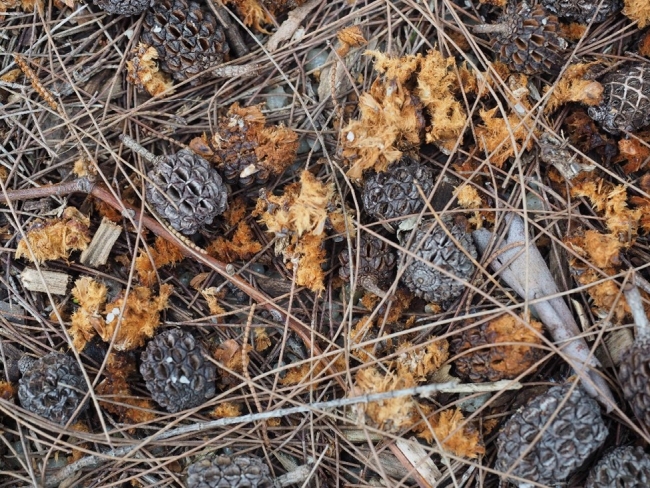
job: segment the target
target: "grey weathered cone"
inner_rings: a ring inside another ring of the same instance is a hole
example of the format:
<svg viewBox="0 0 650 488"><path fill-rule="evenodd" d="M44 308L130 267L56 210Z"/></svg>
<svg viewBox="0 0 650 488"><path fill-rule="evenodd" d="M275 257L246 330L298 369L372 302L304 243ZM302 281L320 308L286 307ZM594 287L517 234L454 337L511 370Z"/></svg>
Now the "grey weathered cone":
<svg viewBox="0 0 650 488"><path fill-rule="evenodd" d="M38 360L25 356L18 363L23 377L19 380L18 397L20 403L25 409L59 424L65 424L70 420L77 409L82 405L79 411L83 411L87 406L87 402L82 403L88 390L87 385L77 362L74 358L57 352L52 352Z"/></svg>
<svg viewBox="0 0 650 488"><path fill-rule="evenodd" d="M588 458L602 446L608 434L608 430L603 421L598 404L578 386L570 392L573 385L567 384L553 387L532 400L508 420L497 438L497 457L495 466L511 483L523 488L536 483L543 486L555 486L565 480L585 463ZM505 472L527 481L519 481L507 476Z"/></svg>
<svg viewBox="0 0 650 488"><path fill-rule="evenodd" d="M489 34L491 39L491 47L501 61L508 65L512 70L528 74L544 73L555 74L559 71L564 61L564 55L568 46L566 42L560 35L560 25L556 16L546 11L539 5L531 6L526 2L517 3L510 1L497 23L474 26L474 32Z"/></svg>
<svg viewBox="0 0 650 488"><path fill-rule="evenodd" d="M141 39L146 44L158 50L160 69L171 74L175 80L182 81L221 63L230 50L222 28L208 6L194 1L182 0L156 0L145 18ZM192 83L199 83L198 79Z"/></svg>
<svg viewBox="0 0 650 488"><path fill-rule="evenodd" d="M365 211L376 219L381 220L399 219L420 212L424 206L425 200L422 195L428 196L434 185L434 175L433 170L409 157L404 157L387 168L386 171L372 174L366 177L362 193L362 200ZM421 189L421 194L418 189L418 185Z"/></svg>
<svg viewBox="0 0 650 488"><path fill-rule="evenodd" d="M650 486L650 458L641 447L625 446L627 447L620 447L606 454L591 470L585 486L585 488L646 488Z"/></svg>
<svg viewBox="0 0 650 488"><path fill-rule="evenodd" d="M146 183L146 194L148 202L159 215L167 220L172 228L186 235L191 235L212 222L227 209L228 190L218 172L203 158L186 149L182 149L175 154L157 157L143 148L130 137L121 134L120 139L125 145L144 157L155 166L148 173Z"/></svg>
<svg viewBox="0 0 650 488"><path fill-rule="evenodd" d="M650 65L645 63L629 64L614 72L606 75L601 81L604 91L602 103L595 107L589 107L588 115L601 124L604 130L616 135L623 131L632 132L650 124Z"/></svg>
<svg viewBox="0 0 650 488"><path fill-rule="evenodd" d="M142 353L140 371L151 394L153 399L172 413L183 410L200 406L215 395L216 366L207 358L208 354L205 348L191 333L177 329L167 329L153 338Z"/></svg>
<svg viewBox="0 0 650 488"><path fill-rule="evenodd" d="M151 0L92 0L96 5L105 11L110 14L123 15L136 15L142 13L149 7Z"/></svg>
<svg viewBox="0 0 650 488"><path fill-rule="evenodd" d="M405 267L401 278L402 282L411 292L427 301L440 303L445 308L463 293L467 282L473 274L475 269L472 259L476 259L477 253L472 237L467 232L465 223L463 219L454 220L448 217L444 217L440 226L436 220L424 220L420 225L410 232L399 235L400 243L404 246L408 245L409 251L417 256L417 260L406 254L403 259L408 263ZM454 241L458 242L462 246L458 247Z"/></svg>
<svg viewBox="0 0 650 488"><path fill-rule="evenodd" d="M396 265L396 254L390 244L384 240L367 233L362 233L359 240L359 246L350 250L345 248L339 255L339 260L341 264L339 271L340 278L347 282L350 281L351 276L350 272L356 270L358 282L365 289L381 296L384 289L390 285L393 279ZM358 264L356 264L358 254Z"/></svg>
<svg viewBox="0 0 650 488"><path fill-rule="evenodd" d="M269 467L258 456L236 456L215 455L205 458L190 465L187 470L186 477L186 488L274 488L278 486L270 473Z"/></svg>

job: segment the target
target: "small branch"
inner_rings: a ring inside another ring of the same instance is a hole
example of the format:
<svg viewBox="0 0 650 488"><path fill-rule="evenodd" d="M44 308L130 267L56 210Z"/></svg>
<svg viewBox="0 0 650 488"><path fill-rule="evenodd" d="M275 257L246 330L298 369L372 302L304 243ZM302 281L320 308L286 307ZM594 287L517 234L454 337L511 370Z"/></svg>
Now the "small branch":
<svg viewBox="0 0 650 488"><path fill-rule="evenodd" d="M457 386L457 381L437 384L432 384L411 388L359 396L315 403L236 417L228 417L202 423L198 423L154 434L142 440L139 446L128 446L97 455L87 456L63 468L47 479L45 488L53 488L78 471L85 468L93 468L111 460L117 460L145 444L195 432L202 432L217 427L255 422L292 415L298 413L324 410L403 397L418 395L426 397L436 392L445 392Z"/></svg>
<svg viewBox="0 0 650 488"><path fill-rule="evenodd" d="M55 196L63 196L78 192L83 193L91 193L95 184L94 179L87 177L83 177L72 181L39 187L14 190L7 190L6 195L0 192L0 203L6 203L9 201L14 201L43 198Z"/></svg>
<svg viewBox="0 0 650 488"><path fill-rule="evenodd" d="M252 63L254 64L236 65L218 66L211 70L211 74L216 77L225 78L235 78L254 77L259 75L261 71L261 65L258 63Z"/></svg>
<svg viewBox="0 0 650 488"><path fill-rule="evenodd" d="M240 31L239 27L231 21L230 14L224 6L220 5L213 1L209 2L217 18L223 27L229 45L233 50L236 57L243 57L249 54L250 50L246 45Z"/></svg>
<svg viewBox="0 0 650 488"><path fill-rule="evenodd" d="M489 34L494 33L505 34L510 30L508 24L502 23L504 24L482 24L476 25L472 27L473 32L477 34Z"/></svg>
<svg viewBox="0 0 650 488"><path fill-rule="evenodd" d="M134 152L142 157L147 161L155 164L159 158L149 151L143 147L133 139L127 135L123 134L120 134L119 139L126 147L130 149Z"/></svg>
<svg viewBox="0 0 650 488"><path fill-rule="evenodd" d="M525 300L535 301L529 306L537 312L555 342L565 355L567 360L581 379L584 387L591 396L600 400L609 412L616 403L606 382L595 369L599 364L586 342L580 335L580 330L569 308L561 297L554 296L560 293L548 267L536 246L528 243L524 222L519 216L512 214L507 219L509 226L506 239L497 250L498 255L489 261L490 267ZM484 254L493 238L493 234L485 229L480 229L473 232L473 236L480 253Z"/></svg>
<svg viewBox="0 0 650 488"><path fill-rule="evenodd" d="M633 316L635 324L636 338L637 341L644 339L650 336L650 322L649 322L643 306L642 298L637 287L628 283L624 289L624 294Z"/></svg>

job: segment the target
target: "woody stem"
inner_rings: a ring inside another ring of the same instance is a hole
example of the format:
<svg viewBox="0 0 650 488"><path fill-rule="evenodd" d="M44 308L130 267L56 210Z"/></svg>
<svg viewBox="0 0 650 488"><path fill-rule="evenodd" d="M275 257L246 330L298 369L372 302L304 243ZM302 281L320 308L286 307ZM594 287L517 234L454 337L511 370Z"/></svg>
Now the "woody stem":
<svg viewBox="0 0 650 488"><path fill-rule="evenodd" d="M483 34L498 33L503 34L507 33L509 28L507 24L504 23L500 24L480 24L472 27L473 32L477 34Z"/></svg>
<svg viewBox="0 0 650 488"><path fill-rule="evenodd" d="M146 160L151 163L155 163L158 158L154 154L147 150L143 147L136 141L127 135L121 134L119 137L120 141L128 148L145 159Z"/></svg>
<svg viewBox="0 0 650 488"><path fill-rule="evenodd" d="M624 289L624 295L632 313L635 324L636 335L637 341L642 337L646 337L650 335L650 322L649 322L643 306L642 298L637 287L628 283Z"/></svg>

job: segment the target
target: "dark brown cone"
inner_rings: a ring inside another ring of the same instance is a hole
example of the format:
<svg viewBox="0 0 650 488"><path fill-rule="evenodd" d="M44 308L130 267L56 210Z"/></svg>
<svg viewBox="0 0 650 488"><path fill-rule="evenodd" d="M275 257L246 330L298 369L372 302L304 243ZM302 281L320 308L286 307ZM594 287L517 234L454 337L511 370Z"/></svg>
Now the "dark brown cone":
<svg viewBox="0 0 650 488"><path fill-rule="evenodd" d="M590 22L599 23L604 21L608 16L621 10L624 3L620 0L542 0L541 5L548 11L560 17L571 19L577 22L586 24Z"/></svg>
<svg viewBox="0 0 650 488"><path fill-rule="evenodd" d="M274 480L271 476L269 467L257 456L224 456L214 455L191 464L187 469L186 480L186 488L275 488Z"/></svg>
<svg viewBox="0 0 650 488"><path fill-rule="evenodd" d="M169 329L155 336L148 344L141 357L140 371L154 400L172 413L199 406L215 395L216 366L207 357L207 352L203 345L190 333L177 329Z"/></svg>
<svg viewBox="0 0 650 488"><path fill-rule="evenodd" d="M588 479L585 488L647 488L650 484L650 457L645 453L641 447L626 446L618 448L605 455L591 471Z"/></svg>
<svg viewBox="0 0 650 488"><path fill-rule="evenodd" d="M96 5L105 11L110 14L125 15L136 15L145 11L149 6L151 0L92 0Z"/></svg>
<svg viewBox="0 0 650 488"><path fill-rule="evenodd" d="M182 81L206 70L223 62L229 51L224 32L209 8L194 1L182 0L157 0L146 16L141 37L142 42L153 47L157 50L161 69L171 74L175 80ZM198 83L200 79L193 82Z"/></svg>
<svg viewBox="0 0 650 488"><path fill-rule="evenodd" d="M608 74L600 81L604 87L603 101L600 106L588 108L589 116L601 124L604 130L613 134L618 134L622 131L632 132L650 124L650 64L637 64L627 66L613 73Z"/></svg>
<svg viewBox="0 0 650 488"><path fill-rule="evenodd" d="M341 266L339 269L339 276L346 282L350 281L350 257L352 257L352 269L358 272L357 278L360 285L370 291L374 293L376 288L383 290L391 284L393 280L396 264L396 254L390 244L384 240L369 234L362 233L360 239L360 245L358 249L359 257L359 262L357 267L356 263L357 249L353 249L351 254L349 249L344 249L339 255L339 259Z"/></svg>
<svg viewBox="0 0 650 488"><path fill-rule="evenodd" d="M620 365L619 372L619 379L623 388L624 397L630 404L637 418L650 428L650 340L643 340L635 342L628 353L624 358Z"/></svg>
<svg viewBox="0 0 650 488"><path fill-rule="evenodd" d="M146 194L149 202L158 214L168 220L171 227L184 234L190 235L196 232L205 225L212 223L215 217L223 213L227 207L227 189L217 171L204 159L188 150L184 149L175 154L156 159L155 167L148 173L148 179L146 183Z"/></svg>
<svg viewBox="0 0 650 488"><path fill-rule="evenodd" d="M19 362L19 367L23 375L19 382L18 397L23 408L59 424L65 424L71 419L74 413L84 399L87 388L87 384L75 359L60 353L53 352L36 361L30 358L24 357ZM84 404L81 410L82 412L88 405Z"/></svg>
<svg viewBox="0 0 650 488"><path fill-rule="evenodd" d="M510 3L496 25L477 26L476 31L490 33L492 47L501 61L508 65L514 71L528 74L545 73L554 74L558 73L564 61L564 54L567 47L566 41L560 37L560 25L556 16L548 13L539 5L530 8L525 1L518 5Z"/></svg>
<svg viewBox="0 0 650 488"><path fill-rule="evenodd" d="M391 165L386 171L369 175L365 180L362 196L363 205L366 212L378 220L399 219L420 212L424 206L424 199L417 187L420 186L423 195L427 196L434 187L434 174L432 169L408 157L404 157L399 161Z"/></svg>
<svg viewBox="0 0 650 488"><path fill-rule="evenodd" d="M509 479L514 485L530 487L534 483L544 486L555 486L565 480L583 464L604 442L608 433L596 401L587 395L581 387L577 387L569 394L572 384L554 386L543 394L535 398L511 417L504 426L497 439L497 459L494 468L504 473L508 471L513 475L531 482L527 483Z"/></svg>

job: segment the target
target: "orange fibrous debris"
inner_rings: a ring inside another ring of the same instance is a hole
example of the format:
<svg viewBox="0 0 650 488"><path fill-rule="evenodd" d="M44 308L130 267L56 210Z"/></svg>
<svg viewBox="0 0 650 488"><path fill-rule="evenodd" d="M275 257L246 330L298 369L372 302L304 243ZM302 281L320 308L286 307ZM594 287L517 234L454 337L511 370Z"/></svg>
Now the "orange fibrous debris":
<svg viewBox="0 0 650 488"><path fill-rule="evenodd" d="M614 186L601 178L578 180L571 191L573 197L587 197L596 211L603 214L607 229L626 245L631 245L636 237L640 220L642 214L640 209L629 209L627 202L627 192L624 185Z"/></svg>
<svg viewBox="0 0 650 488"><path fill-rule="evenodd" d="M350 48L365 45L367 42L359 25L354 25L342 29L337 33L337 37L339 44L337 50L338 56L344 57L349 52Z"/></svg>
<svg viewBox="0 0 650 488"><path fill-rule="evenodd" d="M38 222L27 232L26 237L19 242L15 254L16 258L24 257L31 261L40 262L59 259L67 259L72 251L85 250L90 242L89 228L90 222L89 218L82 214L75 207L67 207L64 211L62 217Z"/></svg>
<svg viewBox="0 0 650 488"><path fill-rule="evenodd" d="M424 56L420 54L394 58L376 51L368 51L375 59L375 70L382 75L374 81L369 91L362 94L359 100L359 119L351 121L342 131L344 157L350 166L347 175L356 180L361 179L363 171L369 169L383 171L406 152L417 150L425 136L426 142L435 143L444 151L449 152L461 139L467 118L465 111L455 95L461 89L461 80L453 57L446 58L438 51L431 51ZM431 123L425 128L424 111L429 115ZM463 82L468 86L472 83L466 71Z"/></svg>
<svg viewBox="0 0 650 488"><path fill-rule="evenodd" d="M135 84L140 90L145 89L151 96L170 95L173 93L173 84L170 77L160 71L157 63L158 53L155 48L142 43L139 43L131 52L132 58L126 62L128 71L127 80L131 83Z"/></svg>
<svg viewBox="0 0 650 488"><path fill-rule="evenodd" d="M258 328L260 327L254 329L254 337L255 349L258 353L264 351L269 348L272 344L266 328Z"/></svg>
<svg viewBox="0 0 650 488"><path fill-rule="evenodd" d="M349 346L350 354L364 363L371 361L374 357L375 344L371 343L364 346L360 346L361 343L366 342L373 337L376 337L376 333L374 321L368 316L361 318L350 331L350 342Z"/></svg>
<svg viewBox="0 0 650 488"><path fill-rule="evenodd" d="M416 429L418 436L433 444L437 439L445 449L458 456L473 458L485 453L485 450L480 433L473 425L467 423L462 413L459 409L450 409L439 413L434 414L428 418L428 424L422 421Z"/></svg>
<svg viewBox="0 0 650 488"><path fill-rule="evenodd" d="M252 348L248 343L245 348L236 341L232 339L228 339L219 345L212 355L222 368L221 383L224 387L228 387L237 385L241 382L236 375L241 375L244 370L244 354L248 356Z"/></svg>
<svg viewBox="0 0 650 488"><path fill-rule="evenodd" d="M176 264L184 258L181 249L172 243L160 237L156 237L154 246L149 249L149 253L142 251L135 261L135 268L138 273L141 283L146 286L153 286L157 281L157 277L156 270L164 266Z"/></svg>
<svg viewBox="0 0 650 488"><path fill-rule="evenodd" d="M326 366L339 371L344 370L347 364L343 356L341 354L333 363L333 365L329 365L331 359L326 359L303 363L295 366L288 369L285 376L280 379L280 383L283 385L295 385L305 381L309 381L311 382L325 370Z"/></svg>
<svg viewBox="0 0 650 488"><path fill-rule="evenodd" d="M206 300L211 314L216 316L225 315L226 313L225 309L217 302L225 296L225 289L217 291L218 288L212 287L205 289L200 289L201 293Z"/></svg>
<svg viewBox="0 0 650 488"><path fill-rule="evenodd" d="M69 426L70 431L75 432L90 433L90 429L86 423L79 421ZM72 455L68 458L69 462L73 462L79 460L87 454L85 452L79 449L72 449ZM89 444L85 442L82 442L77 445L85 449L89 449ZM78 440L72 435L69 440L70 443L74 443Z"/></svg>
<svg viewBox="0 0 650 488"><path fill-rule="evenodd" d="M401 377L410 375L416 383L420 383L426 381L428 377L437 371L449 357L449 343L445 340L439 340L424 346L420 346L414 347L411 343L407 342L400 345L397 350L397 359L393 362L397 375Z"/></svg>
<svg viewBox="0 0 650 488"><path fill-rule="evenodd" d="M474 186L467 184L456 189L455 194L456 197L460 206L467 209L477 209L483 207L484 205L480 196L478 192Z"/></svg>
<svg viewBox="0 0 650 488"><path fill-rule="evenodd" d="M71 315L71 327L69 331L78 350L82 351L87 342L97 335L107 342L111 342L115 333L114 344L115 350L120 351L130 350L142 346L146 338L152 337L160 322L160 312L167 307L169 297L172 293L173 287L167 284L161 286L158 297L152 295L152 290L148 287L137 286L132 288L126 298L122 294L106 305L107 288L88 277L83 277L76 281L72 293L74 298L79 304L79 308Z"/></svg>
<svg viewBox="0 0 650 488"><path fill-rule="evenodd" d="M588 78L592 67L599 64L598 62L591 63L581 63L570 65L559 80L552 86L545 88L545 93L552 90L544 111L548 113L554 111L561 106L570 102L580 102L590 106L598 105L602 100L604 88L601 84Z"/></svg>
<svg viewBox="0 0 650 488"><path fill-rule="evenodd" d="M620 288L615 279L608 279L596 270L591 267L579 273L576 273L575 278L578 283L582 285L591 285L586 290L593 301L593 306L597 312L601 312L605 314L612 313L612 320L619 323L630 313L630 309ZM613 274L616 272L610 269L608 274Z"/></svg>
<svg viewBox="0 0 650 488"><path fill-rule="evenodd" d="M454 56L445 58L439 51L430 51L421 61L420 70L417 77L417 87L416 94L425 106L430 117L430 125L426 128L426 143L436 143L444 152L449 153L457 143L462 143L462 135L467 120L467 116L461 102L454 96L460 87L459 75L456 71L456 64ZM464 84L468 84L466 79Z"/></svg>
<svg viewBox="0 0 650 488"><path fill-rule="evenodd" d="M561 33L561 37L568 41L578 41L582 39L586 32L588 27L584 24L574 22L569 24L560 24Z"/></svg>
<svg viewBox="0 0 650 488"><path fill-rule="evenodd" d="M364 418L366 423L389 432L395 432L412 427L416 419L416 403L411 396L401 396L380 401L370 402L366 404L359 404L355 408L358 414ZM355 386L352 393L356 396L360 395L385 392L409 388L416 386L413 378L409 376L402 377L391 372L383 374L373 367L361 369L355 376Z"/></svg>
<svg viewBox="0 0 650 488"><path fill-rule="evenodd" d="M108 357L104 374L106 378L96 386L96 393L105 399L100 401L100 405L109 412L118 416L120 422L135 424L146 423L156 419L153 412L155 408L150 399L139 398L134 396L130 387L130 380L137 375L135 357L131 354L120 352L111 352Z"/></svg>
<svg viewBox="0 0 650 488"><path fill-rule="evenodd" d="M650 57L650 32L646 32L645 34L639 43L638 52L641 55L646 57Z"/></svg>
<svg viewBox="0 0 650 488"><path fill-rule="evenodd" d="M624 172L627 174L638 171L645 165L650 164L650 148L647 144L636 138L630 139L622 139L618 141L618 145L620 153L616 160L617 162L628 161L623 167ZM640 133L637 137L644 137Z"/></svg>
<svg viewBox="0 0 650 488"><path fill-rule="evenodd" d="M325 237L325 227L328 222L332 227L336 221L339 227L346 218L343 214L340 201L334 190L333 184L324 184L308 171L302 171L300 182L288 185L282 196L264 195L259 198L253 215L260 217L260 221L265 224L268 230L280 238L281 247L276 247L276 254L283 254L284 259L292 268L297 262L296 277L297 283L314 291L323 291L325 273L322 266L326 258L323 242ZM348 228L353 229L352 221L348 214Z"/></svg>
<svg viewBox="0 0 650 488"><path fill-rule="evenodd" d="M650 3L646 0L625 0L625 5L622 13L632 20L638 22L638 28L643 29L646 25L650 24Z"/></svg>
<svg viewBox="0 0 650 488"><path fill-rule="evenodd" d="M270 33L261 26L263 25L272 23L272 20L265 9L261 5L258 0L225 0L224 4L230 4L234 6L243 22L249 27L252 27L260 33L268 34Z"/></svg>
<svg viewBox="0 0 650 488"><path fill-rule="evenodd" d="M9 400L14 397L16 393L16 389L10 382L4 381L0 381L0 398L4 400Z"/></svg>
<svg viewBox="0 0 650 488"><path fill-rule="evenodd" d="M287 254L290 254L293 258L297 258L296 283L300 286L304 286L312 291L317 292L324 291L325 272L322 266L325 264L327 257L323 244L323 236L309 232L300 237L295 244L292 251L289 247ZM287 263L288 267L291 268L293 263Z"/></svg>
<svg viewBox="0 0 650 488"><path fill-rule="evenodd" d="M521 153L525 150L531 150L533 146L533 138L529 136L531 130L525 122L518 116L512 113L508 115L507 120L496 115L500 107L496 107L490 110L480 110L480 116L485 125L478 126L475 130L478 144L488 156L491 163L501 168L505 162L516 153ZM514 148L512 142L514 138L515 144Z"/></svg>
<svg viewBox="0 0 650 488"><path fill-rule="evenodd" d="M577 254L588 259L591 264L602 269L619 266L621 263L620 252L623 247L623 243L614 234L604 234L594 230L586 230L584 234L580 234L566 238L565 243L571 247Z"/></svg>
<svg viewBox="0 0 650 488"><path fill-rule="evenodd" d="M206 248L207 253L223 262L230 263L239 260L249 260L256 254L262 250L262 246L258 241L254 239L251 228L246 221L240 221L230 241L220 236Z"/></svg>
<svg viewBox="0 0 650 488"><path fill-rule="evenodd" d="M241 405L230 402L223 402L210 412L209 411L208 416L214 419L224 418L228 418L241 416L242 412Z"/></svg>

